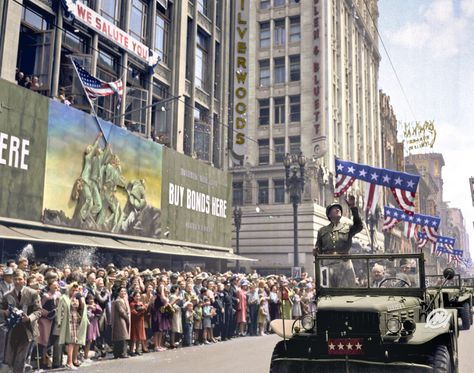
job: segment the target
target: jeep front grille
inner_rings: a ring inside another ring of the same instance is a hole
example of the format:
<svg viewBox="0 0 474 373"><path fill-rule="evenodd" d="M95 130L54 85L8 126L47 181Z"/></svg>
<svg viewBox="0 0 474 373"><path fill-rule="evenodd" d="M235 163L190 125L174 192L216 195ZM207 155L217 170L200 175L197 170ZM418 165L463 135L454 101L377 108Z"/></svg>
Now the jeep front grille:
<svg viewBox="0 0 474 373"><path fill-rule="evenodd" d="M379 314L374 312L349 312L327 311L318 311L316 321L318 334L328 331L329 335L335 335L340 336L341 332L345 332L345 335L350 336L358 336L380 334L379 325Z"/></svg>

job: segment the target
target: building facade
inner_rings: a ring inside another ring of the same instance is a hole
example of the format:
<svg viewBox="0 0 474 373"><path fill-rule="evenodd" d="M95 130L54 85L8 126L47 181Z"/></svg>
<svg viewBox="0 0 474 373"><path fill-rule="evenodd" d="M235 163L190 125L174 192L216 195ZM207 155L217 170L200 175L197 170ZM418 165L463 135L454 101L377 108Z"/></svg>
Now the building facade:
<svg viewBox="0 0 474 373"><path fill-rule="evenodd" d="M38 76L41 86L40 93L50 97L57 97L60 86L73 98L73 107L91 111L70 59L72 55L89 73L108 83L121 78L126 89L119 110L116 96L100 97L93 103L98 116L146 137L154 137L161 143L218 167L222 167L227 133L224 129L227 122L229 23L230 12L227 0L212 1L204 0L183 1L175 0L77 0L82 9L72 17L67 14L61 1L43 0L5 1L0 13L2 37L0 48L0 77L15 83L17 69L27 76ZM159 62L153 70L140 55L146 49L152 55L159 57ZM144 47L134 53L133 49L139 44ZM88 24L92 16L95 23Z"/></svg>
<svg viewBox="0 0 474 373"><path fill-rule="evenodd" d="M312 251L319 228L327 223L324 206L333 201L335 157L382 167L382 143L379 112L378 71L380 58L375 27L378 17L377 2L342 0L320 1L270 0L264 1L250 1L249 30L249 69L248 135L250 139L245 157L240 163L232 167L234 195L234 204L243 206L242 228L239 245L242 253L260 259L259 265L261 270L289 269L292 265L293 229L293 212L285 187L284 157L287 153L297 156L300 152L307 158L305 184L302 201L298 211L300 265L311 272ZM360 241L356 246L363 249L368 247L368 233L366 229L358 236ZM352 189L361 206L363 192L356 183ZM383 247L383 236L376 235L376 246Z"/></svg>

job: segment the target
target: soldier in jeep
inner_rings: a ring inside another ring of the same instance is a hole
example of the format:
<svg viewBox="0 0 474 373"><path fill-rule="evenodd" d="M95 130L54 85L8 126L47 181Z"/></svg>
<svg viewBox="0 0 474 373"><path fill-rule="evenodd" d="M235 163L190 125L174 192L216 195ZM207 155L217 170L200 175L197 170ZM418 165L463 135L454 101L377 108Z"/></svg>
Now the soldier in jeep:
<svg viewBox="0 0 474 373"><path fill-rule="evenodd" d="M353 220L353 224L346 223L341 221L343 209L339 203L334 203L326 207L326 217L332 222L319 230L314 251L314 255L321 254L348 254L352 244L352 238L363 229L363 224L359 214L358 209L355 205L355 197L351 195L345 200L352 212ZM351 260L345 260L328 264L330 275L331 286L342 287L353 287L355 284L355 275L353 266Z"/></svg>

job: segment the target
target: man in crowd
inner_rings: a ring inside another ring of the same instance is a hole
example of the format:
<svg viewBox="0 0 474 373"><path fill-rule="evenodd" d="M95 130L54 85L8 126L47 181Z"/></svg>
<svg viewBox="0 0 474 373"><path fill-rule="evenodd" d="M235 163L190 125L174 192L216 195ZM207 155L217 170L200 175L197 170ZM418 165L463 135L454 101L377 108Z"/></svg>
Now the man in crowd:
<svg viewBox="0 0 474 373"><path fill-rule="evenodd" d="M383 265L377 263L373 266L372 271L372 281L370 287L374 288L378 288L382 282L385 278L385 273Z"/></svg>
<svg viewBox="0 0 474 373"><path fill-rule="evenodd" d="M21 318L17 324L12 326L8 333L5 354L5 361L14 373L23 373L25 368L27 358L31 342L39 335L38 320L41 316L41 305L39 293L36 290L26 287L26 282L25 273L19 269L15 271L13 278L15 288L5 294L3 300L2 305L4 317L10 316L10 310L18 310L21 314Z"/></svg>

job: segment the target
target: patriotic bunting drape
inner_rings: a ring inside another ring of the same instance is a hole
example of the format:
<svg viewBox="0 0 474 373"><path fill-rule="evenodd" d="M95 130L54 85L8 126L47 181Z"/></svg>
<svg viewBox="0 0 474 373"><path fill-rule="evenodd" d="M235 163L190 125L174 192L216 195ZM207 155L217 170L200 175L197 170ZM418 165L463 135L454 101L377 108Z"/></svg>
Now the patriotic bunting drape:
<svg viewBox="0 0 474 373"><path fill-rule="evenodd" d="M383 230L390 230L401 221L404 221L405 225L404 229L406 237L410 238L417 237L418 244L420 244L420 239L426 239L436 243L438 229L440 224L440 218L428 215L420 214L415 214L411 215L400 209L388 206L384 206L384 221Z"/></svg>
<svg viewBox="0 0 474 373"><path fill-rule="evenodd" d="M342 160L336 159L336 182L334 195L338 197L345 193L354 182L356 180L360 180L367 183L368 191L366 189L366 197L365 204L367 209L374 209L376 204L377 191L377 187L388 187L392 192L397 202L404 212L409 215L414 215L414 203L417 187L419 182L420 176L407 173L360 164Z"/></svg>

